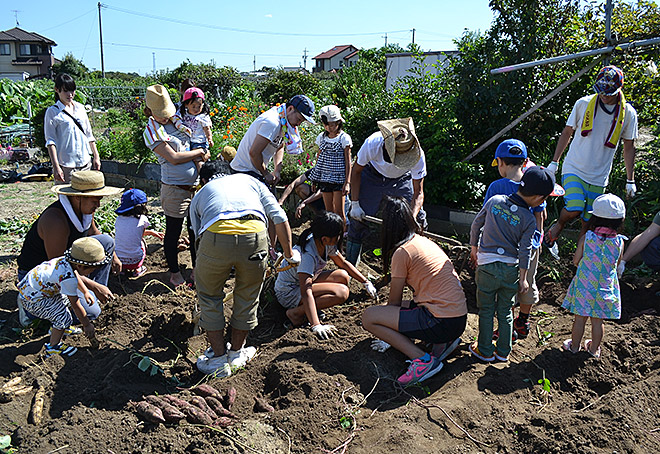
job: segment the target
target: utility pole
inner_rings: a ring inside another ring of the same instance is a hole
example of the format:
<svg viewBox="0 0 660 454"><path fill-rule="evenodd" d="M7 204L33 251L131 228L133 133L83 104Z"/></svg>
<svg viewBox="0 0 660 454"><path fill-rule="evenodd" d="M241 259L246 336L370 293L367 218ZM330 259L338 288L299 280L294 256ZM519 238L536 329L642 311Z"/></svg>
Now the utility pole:
<svg viewBox="0 0 660 454"><path fill-rule="evenodd" d="M613 10L612 0L607 0L605 8L605 12L606 16L605 21L605 46L608 47L612 45L611 32L611 18ZM608 66L610 62L609 55L607 55L604 61L604 65Z"/></svg>
<svg viewBox="0 0 660 454"><path fill-rule="evenodd" d="M155 52L152 52L153 64L153 73L155 76L156 70L156 61Z"/></svg>
<svg viewBox="0 0 660 454"><path fill-rule="evenodd" d="M105 77L104 56L103 51L102 24L101 15L101 9L102 5L101 2L98 2L99 25L100 43L100 52L101 68L102 78L106 78Z"/></svg>
<svg viewBox="0 0 660 454"><path fill-rule="evenodd" d="M384 36L381 36L385 39L385 43L384 46L387 47L387 34L386 32Z"/></svg>
<svg viewBox="0 0 660 454"><path fill-rule="evenodd" d="M306 70L307 54L307 50L305 47L304 51L303 56L302 56L304 64L303 68Z"/></svg>
<svg viewBox="0 0 660 454"><path fill-rule="evenodd" d="M256 54L253 58L253 71L256 72Z"/></svg>
<svg viewBox="0 0 660 454"><path fill-rule="evenodd" d="M416 30L414 27L412 30L412 44L415 44L415 34Z"/></svg>

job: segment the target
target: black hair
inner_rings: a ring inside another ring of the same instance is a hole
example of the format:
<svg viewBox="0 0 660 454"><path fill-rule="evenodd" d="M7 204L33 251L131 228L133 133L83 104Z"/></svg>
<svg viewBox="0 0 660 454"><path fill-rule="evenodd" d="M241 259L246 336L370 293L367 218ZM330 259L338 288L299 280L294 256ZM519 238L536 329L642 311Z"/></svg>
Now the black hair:
<svg viewBox="0 0 660 454"><path fill-rule="evenodd" d="M343 129L343 121L341 120L337 120L338 126L337 133L339 134ZM326 125L330 122L328 120L325 115L321 115L320 117L323 124ZM323 134L324 136L328 136L328 132L324 128Z"/></svg>
<svg viewBox="0 0 660 454"><path fill-rule="evenodd" d="M308 238L311 233L315 239L320 239L323 237L338 238L337 248L341 248L341 241L343 237L344 223L341 217L337 214L333 212L323 211L313 219L310 227L304 231L303 231L298 240L298 244L304 253Z"/></svg>
<svg viewBox="0 0 660 454"><path fill-rule="evenodd" d="M182 117L186 112L186 108L188 104L198 99L202 99L202 109L200 114L209 114L210 110L205 100L200 98L196 90L189 99L181 102L181 104L179 108L179 112Z"/></svg>
<svg viewBox="0 0 660 454"><path fill-rule="evenodd" d="M55 84L55 89L60 91L64 90L65 91L76 91L76 84L73 78L69 75L65 73L61 73L56 76L54 80ZM56 91L55 96L55 101L58 101L60 99L58 94Z"/></svg>
<svg viewBox="0 0 660 454"><path fill-rule="evenodd" d="M498 159L501 159L505 165L510 166L521 167L524 165L526 158L516 158L506 157L502 157Z"/></svg>
<svg viewBox="0 0 660 454"><path fill-rule="evenodd" d="M541 195L546 197L546 199L549 195L550 194L543 195L545 194L538 194L528 189L528 188L521 184L520 186L519 184L518 192L523 196L527 197L531 197L537 195Z"/></svg>
<svg viewBox="0 0 660 454"><path fill-rule="evenodd" d="M415 219L411 208L407 200L403 198L396 198L387 196L383 201L382 210L382 214L383 220L381 228L381 251L383 263L383 273L387 274L389 271L391 258L396 249L403 244L411 239L416 233L421 235L422 231Z"/></svg>
<svg viewBox="0 0 660 454"><path fill-rule="evenodd" d="M199 171L199 175L200 179L207 183L215 177L220 176L228 175L231 173L229 163L217 160L209 160L204 163Z"/></svg>
<svg viewBox="0 0 660 454"><path fill-rule="evenodd" d="M383 142L382 150L384 161L391 164L392 162L390 158L389 154L386 149L384 144Z"/></svg>
<svg viewBox="0 0 660 454"><path fill-rule="evenodd" d="M132 216L138 218L142 215L147 215L148 213L148 208L145 202L144 203L135 205L131 210L120 214L120 216Z"/></svg>
<svg viewBox="0 0 660 454"><path fill-rule="evenodd" d="M192 88L197 86L192 78L187 78L182 80L180 84L179 91L182 93L186 91L187 89Z"/></svg>
<svg viewBox="0 0 660 454"><path fill-rule="evenodd" d="M604 227L609 228L618 232L623 225L624 218L611 219L605 218L600 217L593 214L586 225L587 230L593 231L599 227Z"/></svg>

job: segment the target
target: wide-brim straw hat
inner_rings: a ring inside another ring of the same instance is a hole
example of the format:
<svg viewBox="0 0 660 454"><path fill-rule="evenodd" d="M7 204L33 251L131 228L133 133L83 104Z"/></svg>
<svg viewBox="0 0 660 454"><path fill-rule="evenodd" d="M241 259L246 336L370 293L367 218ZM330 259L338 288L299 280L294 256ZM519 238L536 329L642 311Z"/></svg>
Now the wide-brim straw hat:
<svg viewBox="0 0 660 454"><path fill-rule="evenodd" d="M102 244L96 239L92 237L85 237L77 239L73 242L71 248L65 252L65 257L69 262L87 266L102 266L106 264L111 260L111 256L106 254Z"/></svg>
<svg viewBox="0 0 660 454"><path fill-rule="evenodd" d="M167 90L164 86L158 84L147 87L146 94L146 105L151 111L152 115L162 118L171 118L176 112L176 108L173 103Z"/></svg>
<svg viewBox="0 0 660 454"><path fill-rule="evenodd" d="M225 161L230 162L233 160L237 153L237 150L232 146L226 146L221 150L220 154Z"/></svg>
<svg viewBox="0 0 660 454"><path fill-rule="evenodd" d="M409 117L405 118L378 121L377 124L384 139L384 146L392 164L401 169L406 170L412 169L418 162L421 156L421 147L414 128L412 118Z"/></svg>
<svg viewBox="0 0 660 454"><path fill-rule="evenodd" d="M122 188L106 186L103 173L95 170L88 170L75 172L71 174L71 184L53 186L50 190L58 194L72 196L103 197L118 194L122 192Z"/></svg>

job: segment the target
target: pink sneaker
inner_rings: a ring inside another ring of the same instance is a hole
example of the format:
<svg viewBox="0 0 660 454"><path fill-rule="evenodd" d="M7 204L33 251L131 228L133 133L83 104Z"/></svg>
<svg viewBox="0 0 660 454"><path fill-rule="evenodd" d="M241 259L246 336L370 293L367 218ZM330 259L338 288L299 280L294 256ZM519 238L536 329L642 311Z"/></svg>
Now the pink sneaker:
<svg viewBox="0 0 660 454"><path fill-rule="evenodd" d="M419 358L410 361L410 365L405 373L398 378L398 382L402 385L406 386L421 382L440 372L443 367L443 362L432 356L430 360L426 362Z"/></svg>

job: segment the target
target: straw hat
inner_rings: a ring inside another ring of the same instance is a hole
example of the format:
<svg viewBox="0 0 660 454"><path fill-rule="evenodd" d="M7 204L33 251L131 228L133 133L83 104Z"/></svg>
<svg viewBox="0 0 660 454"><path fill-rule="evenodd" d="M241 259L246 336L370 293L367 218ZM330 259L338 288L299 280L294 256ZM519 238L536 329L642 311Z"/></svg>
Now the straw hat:
<svg viewBox="0 0 660 454"><path fill-rule="evenodd" d="M102 172L93 170L75 172L71 174L71 183L66 185L56 185L50 189L57 194L72 196L79 196L100 197L118 194L123 190L117 187L105 186L104 176Z"/></svg>
<svg viewBox="0 0 660 454"><path fill-rule="evenodd" d="M421 156L421 148L417 136L416 136L412 118L408 117L407 118L378 121L377 124L384 139L385 149L393 165L401 169L408 170L413 168L417 163Z"/></svg>
<svg viewBox="0 0 660 454"><path fill-rule="evenodd" d="M220 154L225 161L230 162L233 160L237 153L237 151L234 147L230 146L226 146L221 150Z"/></svg>
<svg viewBox="0 0 660 454"><path fill-rule="evenodd" d="M162 118L171 118L176 112L176 108L172 102L167 89L161 85L153 85L146 88L146 105L151 111L153 115Z"/></svg>
<svg viewBox="0 0 660 454"><path fill-rule="evenodd" d="M106 254L102 245L96 238L90 237L84 237L78 239L73 242L71 248L65 252L65 257L69 262L88 266L101 266L106 264L111 260L111 256Z"/></svg>

